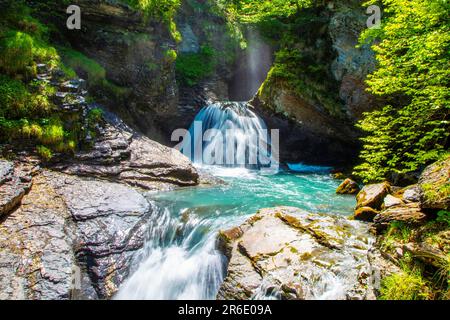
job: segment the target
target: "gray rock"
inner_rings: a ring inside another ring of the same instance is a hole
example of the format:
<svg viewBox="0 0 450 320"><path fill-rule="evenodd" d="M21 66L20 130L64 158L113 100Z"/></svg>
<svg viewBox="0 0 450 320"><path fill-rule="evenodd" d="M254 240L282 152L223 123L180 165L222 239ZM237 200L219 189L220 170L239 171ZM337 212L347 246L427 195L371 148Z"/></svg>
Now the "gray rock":
<svg viewBox="0 0 450 320"><path fill-rule="evenodd" d="M389 208L395 206L402 205L403 203L404 202L400 199L391 195L388 195L384 198L383 203L383 207L385 208Z"/></svg>
<svg viewBox="0 0 450 320"><path fill-rule="evenodd" d="M404 201L409 203L412 202L419 202L420 200L420 190L418 186L416 185L413 186L408 188L403 192L403 196L402 197Z"/></svg>
<svg viewBox="0 0 450 320"><path fill-rule="evenodd" d="M20 207L9 215L7 219L0 223L0 299L70 299L72 287L72 271L75 266L75 260L72 250L71 226L68 213L63 202L47 184L43 177L39 176L35 178L33 187L29 194L25 196Z"/></svg>
<svg viewBox="0 0 450 320"><path fill-rule="evenodd" d="M90 280L91 284L99 298L109 298L117 291L118 287L127 276L131 263L133 252L141 248L144 243L146 231L146 222L153 211L153 207L140 192L125 185L103 181L89 179L85 179L53 173L45 173L47 178L54 189L65 203L75 224L74 250L77 259ZM87 293L92 289L88 286L82 287L82 292Z"/></svg>
<svg viewBox="0 0 450 320"><path fill-rule="evenodd" d="M17 207L20 203L25 194L28 192L31 187L32 183L32 177L27 173L18 168L16 170L13 163L1 160L0 161L0 217L9 213Z"/></svg>
<svg viewBox="0 0 450 320"><path fill-rule="evenodd" d="M183 53L198 53L200 50L200 46L199 41L197 37L194 33L191 26L189 24L185 24L181 26L180 30L182 37L182 42L181 42L179 47L179 51Z"/></svg>
<svg viewBox="0 0 450 320"><path fill-rule="evenodd" d="M375 297L370 281L371 277L367 254L370 247L371 239L364 224L339 217L309 213L296 208L282 207L262 210L239 227L220 233L218 247L229 259L227 275L219 291L218 299L259 299L272 297L280 299L371 299Z"/></svg>

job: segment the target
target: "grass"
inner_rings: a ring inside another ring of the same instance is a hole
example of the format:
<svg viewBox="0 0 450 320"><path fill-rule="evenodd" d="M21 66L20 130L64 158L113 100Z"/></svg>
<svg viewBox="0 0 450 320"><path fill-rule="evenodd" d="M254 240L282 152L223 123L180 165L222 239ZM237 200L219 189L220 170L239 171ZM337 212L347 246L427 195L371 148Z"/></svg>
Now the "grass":
<svg viewBox="0 0 450 320"><path fill-rule="evenodd" d="M380 300L425 300L430 299L430 290L427 285L426 281L419 270L402 270L400 273L394 274L384 278L381 283L380 294Z"/></svg>
<svg viewBox="0 0 450 320"><path fill-rule="evenodd" d="M80 52L69 48L64 48L60 47L58 49L62 56L64 62L66 66L73 70L78 71L86 74L90 83L94 85L102 83L106 76L106 72L104 68L98 63L94 60L89 58Z"/></svg>

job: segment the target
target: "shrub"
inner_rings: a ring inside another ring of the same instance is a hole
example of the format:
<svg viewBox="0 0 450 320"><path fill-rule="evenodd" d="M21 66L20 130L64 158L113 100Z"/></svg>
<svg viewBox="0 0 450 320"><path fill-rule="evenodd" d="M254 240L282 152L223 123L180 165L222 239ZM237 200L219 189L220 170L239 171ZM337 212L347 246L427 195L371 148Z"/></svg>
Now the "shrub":
<svg viewBox="0 0 450 320"><path fill-rule="evenodd" d="M19 73L25 73L28 67L31 67L33 60L33 38L28 34L18 31L9 31L4 35L2 40L0 43L0 67L6 74L11 75Z"/></svg>

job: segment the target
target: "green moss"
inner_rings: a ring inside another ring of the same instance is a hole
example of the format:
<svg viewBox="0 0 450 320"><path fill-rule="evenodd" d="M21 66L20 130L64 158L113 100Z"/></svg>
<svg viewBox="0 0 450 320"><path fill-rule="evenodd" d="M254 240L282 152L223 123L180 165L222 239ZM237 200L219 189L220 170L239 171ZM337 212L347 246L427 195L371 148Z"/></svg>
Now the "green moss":
<svg viewBox="0 0 450 320"><path fill-rule="evenodd" d="M90 83L93 85L101 83L105 79L106 75L106 71L101 65L94 60L89 58L82 53L73 49L60 47L59 50L62 56L65 65L73 70L78 70L81 72L86 74Z"/></svg>
<svg viewBox="0 0 450 320"><path fill-rule="evenodd" d="M212 74L215 69L216 63L215 56L216 58L216 53L214 49L208 46L202 46L202 47L199 53L187 53L179 55L177 59L176 64L177 80L182 84L189 86L193 86L197 84L208 76Z"/></svg>
<svg viewBox="0 0 450 320"><path fill-rule="evenodd" d="M36 147L38 155L44 160L47 161L51 160L53 156L53 152L48 148L44 146L40 145Z"/></svg>
<svg viewBox="0 0 450 320"><path fill-rule="evenodd" d="M175 24L174 18L181 4L181 0L157 0L159 1L151 0L122 0L122 2L126 3L136 10L138 10L144 14L145 18L151 18L162 21L167 24L170 33L173 39L177 43L181 41L181 35L177 29L176 22Z"/></svg>

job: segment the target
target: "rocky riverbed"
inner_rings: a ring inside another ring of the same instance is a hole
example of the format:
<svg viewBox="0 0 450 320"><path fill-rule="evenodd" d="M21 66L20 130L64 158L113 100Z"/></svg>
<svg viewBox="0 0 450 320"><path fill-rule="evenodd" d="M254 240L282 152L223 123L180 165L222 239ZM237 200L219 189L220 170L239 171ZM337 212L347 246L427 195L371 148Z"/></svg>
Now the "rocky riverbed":
<svg viewBox="0 0 450 320"><path fill-rule="evenodd" d="M144 242L147 218L156 211L151 202L146 199L145 192L158 191L199 184L199 175L188 159L176 150L165 147L132 131L111 114L105 114L105 121L99 129L101 134L95 139L92 151L77 153L73 159L50 163L43 170L39 165L39 161L27 156L11 161L0 160L0 299L66 299L73 298L86 299L109 298L116 292L119 285L127 277L133 252L141 248Z"/></svg>
<svg viewBox="0 0 450 320"><path fill-rule="evenodd" d="M341 217L310 213L296 208L286 207L263 209L239 227L224 231L219 236L219 247L229 259L228 274L220 289L218 297L222 299L247 299L254 298L301 299L375 299L376 276L381 272L374 264L369 262L369 253L375 238L369 234L367 225Z"/></svg>

